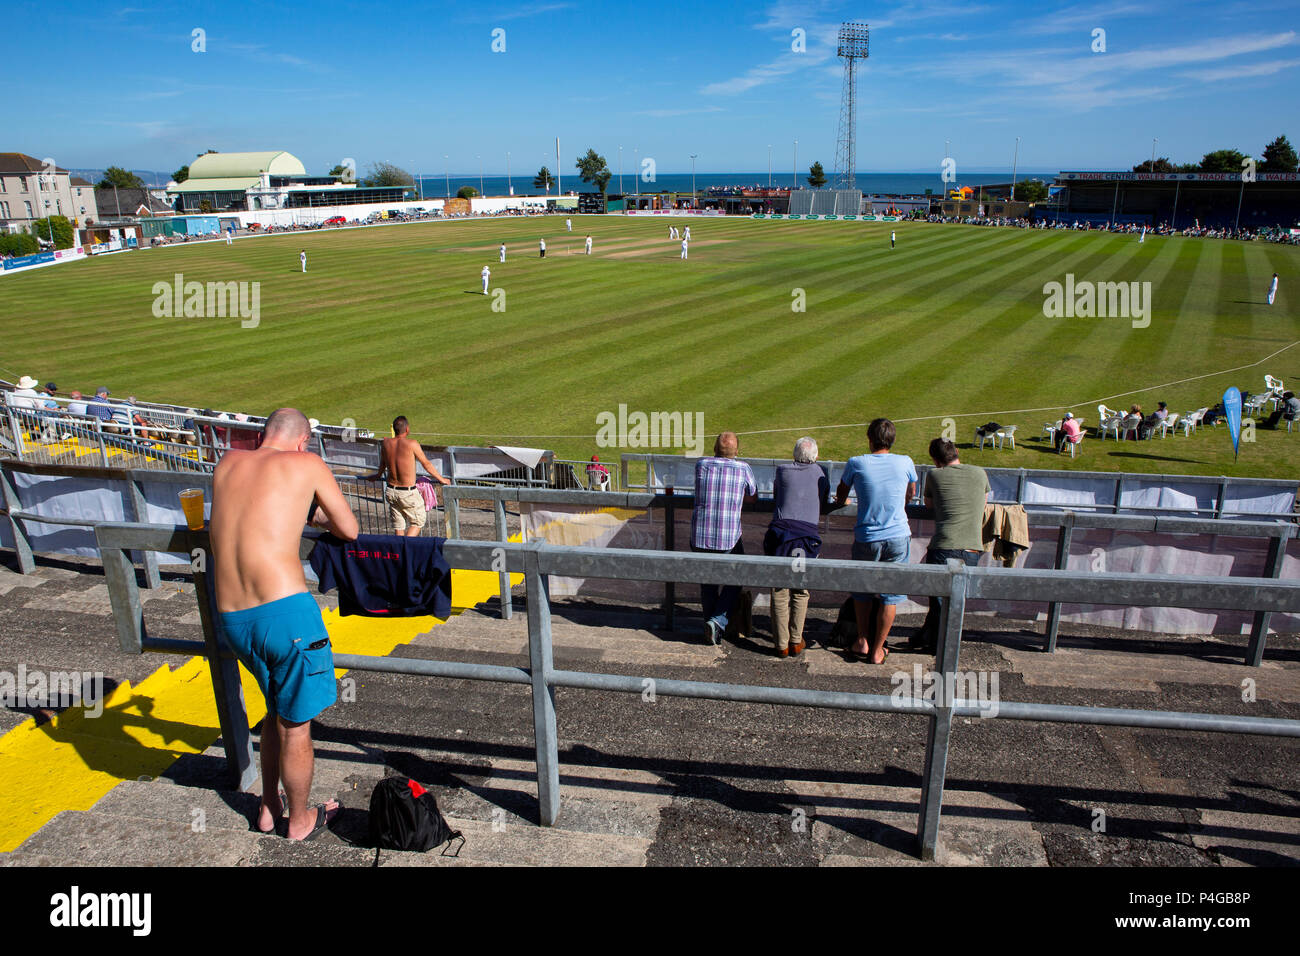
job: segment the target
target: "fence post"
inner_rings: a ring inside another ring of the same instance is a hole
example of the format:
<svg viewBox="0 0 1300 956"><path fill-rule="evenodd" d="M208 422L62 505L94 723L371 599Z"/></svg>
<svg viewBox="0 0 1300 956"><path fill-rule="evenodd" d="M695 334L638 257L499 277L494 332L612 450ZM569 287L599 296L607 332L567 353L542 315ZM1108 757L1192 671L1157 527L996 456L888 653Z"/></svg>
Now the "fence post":
<svg viewBox="0 0 1300 956"><path fill-rule="evenodd" d="M19 572L23 574L32 573L35 569L33 553L20 519L13 517L14 512L21 511L22 507L15 488L11 480L11 472L0 464L0 486L15 547Z"/></svg>
<svg viewBox="0 0 1300 956"><path fill-rule="evenodd" d="M506 620L512 619L512 596L509 570L503 567L499 573L499 591L501 611L501 617ZM495 533L497 541L504 544L508 539L504 501L498 497L493 500L494 507Z"/></svg>
<svg viewBox="0 0 1300 956"><path fill-rule="evenodd" d="M460 539L459 512L459 498L444 492L444 515L447 526L447 537L456 540Z"/></svg>
<svg viewBox="0 0 1300 956"><path fill-rule="evenodd" d="M226 754L231 786L245 791L256 781L259 771L253 757L253 749L237 659L216 633L216 614L215 595L209 583L207 568L210 552L208 532L187 532L191 556L197 549L199 553L192 564L195 589L206 649L205 654L209 667L218 715L220 732ZM277 732L264 724L263 739L268 732Z"/></svg>
<svg viewBox="0 0 1300 956"><path fill-rule="evenodd" d="M525 554L525 571L531 683L538 787L539 824L550 827L556 820L560 807L557 728L554 689L550 683L553 665L550 606L545 577L541 574L538 551L542 545L536 541Z"/></svg>
<svg viewBox="0 0 1300 956"><path fill-rule="evenodd" d="M670 485L665 488L666 501L664 513L665 527L664 547L666 551L675 551L675 522L674 487ZM675 581L665 581L664 608L665 629L671 631L675 628Z"/></svg>
<svg viewBox="0 0 1300 956"><path fill-rule="evenodd" d="M1063 570L1067 568L1076 513L1067 510L1062 517L1062 523L1059 530L1054 565L1054 569ZM1049 603L1046 622L1044 652L1053 653L1056 648L1059 627L1061 603L1056 601Z"/></svg>
<svg viewBox="0 0 1300 956"><path fill-rule="evenodd" d="M126 653L143 654L143 643L147 636L133 565L127 555L119 548L105 546L99 539L99 535L96 531L107 587L110 595L112 611L120 647Z"/></svg>
<svg viewBox="0 0 1300 956"><path fill-rule="evenodd" d="M128 490L127 499L128 512L131 520L137 523L148 523L146 502L141 489L134 476L128 476L127 481ZM154 551L142 551L137 553L144 570L145 586L152 589L161 586L157 555ZM209 490L208 497L212 498Z"/></svg>
<svg viewBox="0 0 1300 956"><path fill-rule="evenodd" d="M14 412L14 408L6 403L6 415L9 423L10 433L13 439L15 451L19 460L25 460L25 437L17 417Z"/></svg>
<svg viewBox="0 0 1300 956"><path fill-rule="evenodd" d="M1226 496L1226 492L1229 480L1226 476L1219 481L1215 511L1215 518L1221 518L1223 514Z"/></svg>
<svg viewBox="0 0 1300 956"><path fill-rule="evenodd" d="M1250 666L1259 667L1262 662L1271 613L1266 611L1255 612L1245 663ZM1295 532L1295 526L1284 526L1284 534L1269 539L1264 576L1274 579L1279 579L1285 558L1287 541Z"/></svg>
<svg viewBox="0 0 1300 956"><path fill-rule="evenodd" d="M102 428L102 420L96 417L94 425L97 442L100 453L101 463L104 467L108 467L108 460L107 449Z"/></svg>
<svg viewBox="0 0 1300 956"><path fill-rule="evenodd" d="M918 839L921 858L928 861L935 858L951 729L955 678L969 577L966 567L959 561L949 559L950 593L942 615L936 664L942 684L942 693L936 697L936 711L930 719L921 793L921 805L918 826Z"/></svg>

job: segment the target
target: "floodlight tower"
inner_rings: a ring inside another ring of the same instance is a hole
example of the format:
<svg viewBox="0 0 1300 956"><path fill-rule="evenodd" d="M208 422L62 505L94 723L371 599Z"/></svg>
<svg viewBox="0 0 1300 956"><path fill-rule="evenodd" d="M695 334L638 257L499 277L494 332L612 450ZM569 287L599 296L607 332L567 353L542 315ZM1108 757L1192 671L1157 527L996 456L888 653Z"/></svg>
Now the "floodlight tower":
<svg viewBox="0 0 1300 956"><path fill-rule="evenodd" d="M869 29L866 23L846 22L841 24L838 37L837 56L844 58L844 74L835 167L835 187L842 189L856 189L855 149L856 139L856 61L868 58Z"/></svg>

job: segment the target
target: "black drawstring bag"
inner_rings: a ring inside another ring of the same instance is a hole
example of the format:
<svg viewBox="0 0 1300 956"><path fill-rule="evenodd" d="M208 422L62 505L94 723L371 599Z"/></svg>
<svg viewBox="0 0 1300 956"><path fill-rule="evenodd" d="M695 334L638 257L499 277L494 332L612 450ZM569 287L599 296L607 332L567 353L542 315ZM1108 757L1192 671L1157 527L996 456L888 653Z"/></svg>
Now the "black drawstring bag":
<svg viewBox="0 0 1300 956"><path fill-rule="evenodd" d="M375 865L378 865L379 851L385 849L422 852L447 843L442 855L446 855L452 840L461 840L453 856L458 856L465 842L461 832L451 830L436 804L435 798L415 780L388 776L377 784L372 794L369 812L370 839L376 850Z"/></svg>

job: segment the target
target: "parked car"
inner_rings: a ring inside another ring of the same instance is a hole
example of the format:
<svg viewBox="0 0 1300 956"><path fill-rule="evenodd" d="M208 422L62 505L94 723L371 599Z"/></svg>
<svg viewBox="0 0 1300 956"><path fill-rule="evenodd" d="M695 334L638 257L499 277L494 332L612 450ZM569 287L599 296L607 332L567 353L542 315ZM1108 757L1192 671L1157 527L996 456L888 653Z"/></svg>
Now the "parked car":
<svg viewBox="0 0 1300 956"><path fill-rule="evenodd" d="M344 216L339 215L329 218L323 222L326 225L341 225L345 224L347 220Z"/></svg>

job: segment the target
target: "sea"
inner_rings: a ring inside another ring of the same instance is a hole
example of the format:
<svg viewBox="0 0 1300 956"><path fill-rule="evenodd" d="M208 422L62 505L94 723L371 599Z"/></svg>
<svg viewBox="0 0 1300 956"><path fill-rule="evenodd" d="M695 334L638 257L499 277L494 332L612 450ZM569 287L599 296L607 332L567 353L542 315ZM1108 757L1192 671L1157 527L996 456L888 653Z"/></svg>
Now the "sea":
<svg viewBox="0 0 1300 956"><path fill-rule="evenodd" d="M1011 182L1011 172L1007 171L961 175L955 183L945 183L939 173L859 173L856 177L857 186L864 194L885 195L924 195L928 189L940 197L949 188ZM427 198L455 196L461 187L468 185L488 196L507 196L512 184L516 195L543 194L544 190L533 188L534 171L510 177L420 174L419 178L422 195ZM606 190L611 195L668 191L689 193L692 188L692 173L659 173L653 182L638 182L629 168L621 179L615 170ZM782 174L775 171L770 178L765 171L760 173L697 173L694 178L696 191L704 192L709 186L758 186L789 187L793 178L790 170ZM559 185L566 192L594 191L594 187L581 181L575 170L572 175L565 171ZM1038 179L1050 184L1056 178L1057 172L1016 171L1016 180ZM801 172L799 184L806 188L806 172ZM553 186L551 194L558 192Z"/></svg>

